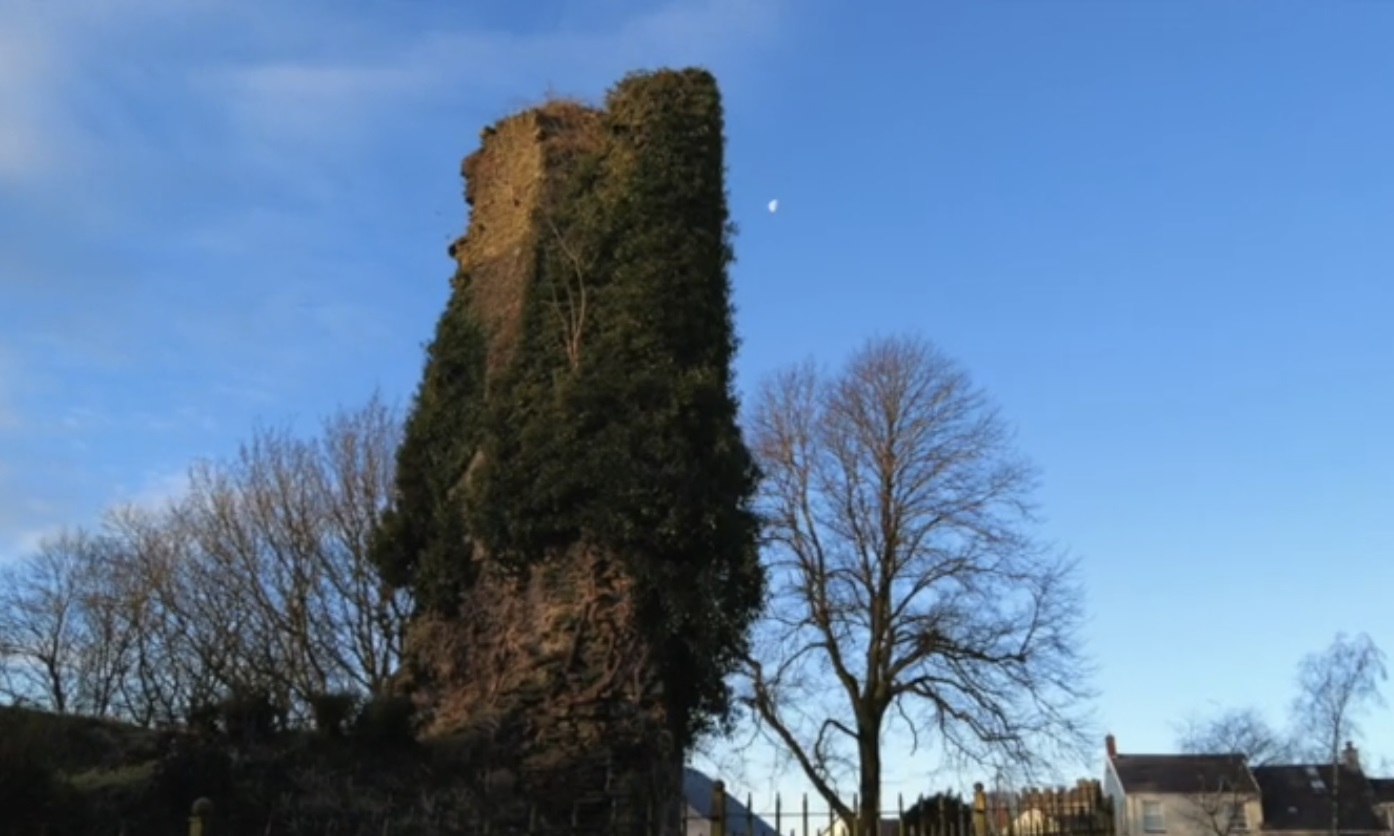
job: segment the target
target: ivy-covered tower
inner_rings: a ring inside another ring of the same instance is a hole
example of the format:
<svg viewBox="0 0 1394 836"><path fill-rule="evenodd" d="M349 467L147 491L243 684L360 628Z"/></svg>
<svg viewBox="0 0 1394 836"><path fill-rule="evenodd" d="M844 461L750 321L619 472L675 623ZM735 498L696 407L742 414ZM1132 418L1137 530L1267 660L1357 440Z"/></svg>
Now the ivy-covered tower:
<svg viewBox="0 0 1394 836"><path fill-rule="evenodd" d="M729 710L725 679L744 645L765 588L751 503L758 474L739 433L731 367L735 348L728 272L732 254L724 181L723 113L716 81L707 71L692 69L629 75L611 90L602 109L558 101L506 118L483 132L482 147L463 162L470 226L450 250L458 265L450 301L439 321L399 454L397 499L378 532L375 554L386 579L413 591L420 607L407 641L410 687L431 716L430 733L484 735L519 758L515 768L537 787L591 773L599 754L641 793L676 794L683 750Z"/></svg>

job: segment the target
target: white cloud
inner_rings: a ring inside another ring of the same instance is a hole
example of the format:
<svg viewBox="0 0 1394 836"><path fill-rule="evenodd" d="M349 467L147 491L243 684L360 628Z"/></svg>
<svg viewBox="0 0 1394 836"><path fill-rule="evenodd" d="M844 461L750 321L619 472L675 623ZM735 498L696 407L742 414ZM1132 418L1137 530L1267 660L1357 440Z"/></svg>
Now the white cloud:
<svg viewBox="0 0 1394 836"><path fill-rule="evenodd" d="M104 57L118 54L127 27L138 31L152 16L177 10L185 15L214 6L204 0L128 0L118 3L95 0L67 0L55 3L38 0L0 0L0 19L6 23L0 30L0 126L0 183L31 186L96 160L92 156L103 149L73 108L73 94L83 83L101 79L109 68L92 67Z"/></svg>
<svg viewBox="0 0 1394 836"><path fill-rule="evenodd" d="M12 355L12 351L0 344L0 434L21 429L22 423L18 402L19 394L19 378L20 370L17 362ZM0 479L4 472L0 469Z"/></svg>
<svg viewBox="0 0 1394 836"><path fill-rule="evenodd" d="M188 469L183 469L176 471L148 474L141 486L133 490L119 490L119 502L150 510L157 510L186 495L190 486Z"/></svg>
<svg viewBox="0 0 1394 836"><path fill-rule="evenodd" d="M0 461L0 564L31 552L40 540L56 530L57 509L50 504L36 498L26 489L17 472Z"/></svg>
<svg viewBox="0 0 1394 836"><path fill-rule="evenodd" d="M14 551L20 555L30 554L37 551L46 541L58 535L62 531L61 526L41 529L33 529L20 532L14 542Z"/></svg>
<svg viewBox="0 0 1394 836"><path fill-rule="evenodd" d="M42 175L55 164L55 148L48 140L54 133L43 106L45 81L54 72L43 43L25 39L17 30L0 30L0 125L6 126L0 133L0 183L24 181Z"/></svg>
<svg viewBox="0 0 1394 836"><path fill-rule="evenodd" d="M190 174L220 183L255 183L304 198L339 199L362 152L423 118L480 107L469 119L487 118L535 102L542 92L596 93L627 70L662 65L700 64L729 70L779 33L787 0L672 0L652 8L625 1L621 18L524 33L470 27L468 17L390 15L384 10L319 3L274 4L266 0L62 0L0 0L0 145L0 185L21 186L27 214L62 220L76 231L98 229L120 241L133 215L122 209L166 179L165 190L177 192Z"/></svg>
<svg viewBox="0 0 1394 836"><path fill-rule="evenodd" d="M213 84L225 93L229 116L245 140L255 143L253 150L280 152L293 151L331 139L341 144L357 145L351 141L366 127L374 113L364 103L393 101L399 103L415 87L413 74L404 69L346 66L315 66L291 64L268 64L215 74Z"/></svg>
<svg viewBox="0 0 1394 836"><path fill-rule="evenodd" d="M23 297L0 337L0 552L50 525L81 518L110 495L150 502L178 494L182 476L153 477L129 492L92 483L90 470L59 477L48 463L27 472L4 472L5 444L24 445L31 429L49 434L140 419L143 427L210 426L209 411L145 404L151 415L120 411L99 384L147 363L203 363L226 343L249 353L294 328L323 338L306 348L275 342L274 360L240 355L236 373L199 368L218 397L232 397L218 387L246 387L235 400L260 406L279 393L277 378L304 351L377 339L393 324L383 313L328 294L308 293L299 299L268 298L251 282L204 294L194 283L168 284L176 293L153 292L162 268L143 263L148 250L169 261L191 254L265 268L258 255L277 251L284 276L321 274L333 247L322 213L302 199L318 190L339 197L360 151L394 131L412 131L421 119L466 118L464 144L483 120L531 103L551 86L563 93L598 92L628 69L697 63L728 70L776 34L786 0L673 0L648 7L626 0L627 18L523 34L441 23L441 15L368 17L366 7L315 2L284 4L251 0L0 0L0 202L6 215L26 225L0 259L0 294L14 290ZM72 411L38 414L42 399ZM294 200L262 187L268 182L292 192ZM78 403L79 380L92 384ZM67 507L41 507L43 496ZM67 246L51 245L57 229Z"/></svg>
<svg viewBox="0 0 1394 836"><path fill-rule="evenodd" d="M373 60L356 57L317 61L279 61L221 68L206 83L227 96L229 112L248 138L277 146L351 141L358 130L393 123L383 113L407 104L519 93L511 103L522 107L550 86L580 87L593 92L626 71L659 65L711 65L741 54L776 33L784 0L673 0L657 9L634 16L622 25L604 32L564 30L524 35L480 30L437 30L400 40Z"/></svg>
<svg viewBox="0 0 1394 836"><path fill-rule="evenodd" d="M3 380L0 380L0 434L18 431L23 425L17 405L13 403L12 396L5 385Z"/></svg>
<svg viewBox="0 0 1394 836"><path fill-rule="evenodd" d="M230 118L236 140L262 143L261 153L300 149L306 144L348 143L377 124L384 110L427 98L458 102L461 96L531 94L552 83L590 88L610 82L617 73L644 66L720 62L747 51L777 31L785 0L673 0L595 32L573 28L525 34L445 26L411 32L391 18L348 15L338 5L200 0L63 0L0 0L0 125L0 182L31 183L67 172L69 177L106 171L121 152L139 153L139 149L112 147L146 139L144 131L108 101L108 92L124 84L140 88L139 96L160 98L162 90L195 94L197 105ZM93 107L114 110L109 119L92 118Z"/></svg>

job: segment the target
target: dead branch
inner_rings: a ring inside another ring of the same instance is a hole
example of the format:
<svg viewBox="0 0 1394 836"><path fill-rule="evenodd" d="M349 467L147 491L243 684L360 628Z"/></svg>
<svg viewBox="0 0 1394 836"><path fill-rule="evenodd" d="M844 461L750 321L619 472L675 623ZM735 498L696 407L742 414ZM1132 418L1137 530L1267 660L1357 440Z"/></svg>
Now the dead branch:
<svg viewBox="0 0 1394 836"><path fill-rule="evenodd" d="M570 281L551 282L554 309L560 324L563 348L573 370L579 367L582 338L586 322L588 299L587 277L590 265L582 259L558 228L550 215L543 215L556 244L567 260L575 277L575 287L574 291ZM557 294L556 287L559 283L565 293L565 309Z"/></svg>

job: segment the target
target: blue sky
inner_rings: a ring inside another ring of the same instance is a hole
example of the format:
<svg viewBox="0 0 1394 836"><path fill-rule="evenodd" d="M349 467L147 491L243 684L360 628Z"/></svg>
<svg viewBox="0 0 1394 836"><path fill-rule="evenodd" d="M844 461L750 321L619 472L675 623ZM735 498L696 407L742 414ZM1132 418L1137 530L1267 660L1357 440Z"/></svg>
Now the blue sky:
<svg viewBox="0 0 1394 836"><path fill-rule="evenodd" d="M1125 751L1168 750L1177 720L1209 705L1258 705L1280 720L1299 658L1343 630L1363 630L1393 651L1394 333L1386 324L1394 307L1394 115L1394 3L991 0L877 3L873 13L836 0L555 0L475 3L228 0L0 0L0 555L15 555L52 527L91 521L111 502L167 496L195 457L228 454L257 421L308 422L379 387L390 399L408 399L448 284L447 243L465 224L458 165L486 123L551 91L595 97L626 69L698 62L715 69L727 92L731 204L742 229L734 278L742 338L741 383L809 354L834 362L869 335L914 330L928 335L965 363L1018 427L1021 446L1043 468L1047 534L1082 558L1090 599L1089 647L1100 665L1100 720ZM922 759L895 759L887 790L910 793L951 780ZM752 756L741 782L759 795L799 786ZM1394 716L1386 710L1368 722L1367 751L1394 756Z"/></svg>

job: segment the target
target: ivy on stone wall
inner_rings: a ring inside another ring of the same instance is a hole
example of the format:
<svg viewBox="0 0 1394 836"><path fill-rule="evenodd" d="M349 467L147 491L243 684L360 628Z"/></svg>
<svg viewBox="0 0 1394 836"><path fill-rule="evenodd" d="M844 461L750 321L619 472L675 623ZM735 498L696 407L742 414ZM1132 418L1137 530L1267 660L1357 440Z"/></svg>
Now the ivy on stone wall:
<svg viewBox="0 0 1394 836"><path fill-rule="evenodd" d="M657 661L674 730L684 745L729 713L725 681L763 599L764 579L757 552L757 522L750 505L759 475L739 431L731 367L736 348L728 272L733 255L724 181L724 124L717 81L703 69L632 74L610 91L600 122L601 142L575 144L568 158L549 168L554 190L537 218L536 274L525 298L516 355L483 397L484 340L459 288L440 321L400 453L397 503L382 525L377 553L387 579L412 587L423 606L447 610L469 577L469 550L477 539L492 557L519 572L579 544L622 559L638 584L638 611ZM462 493L463 476L478 450L484 454Z"/></svg>

